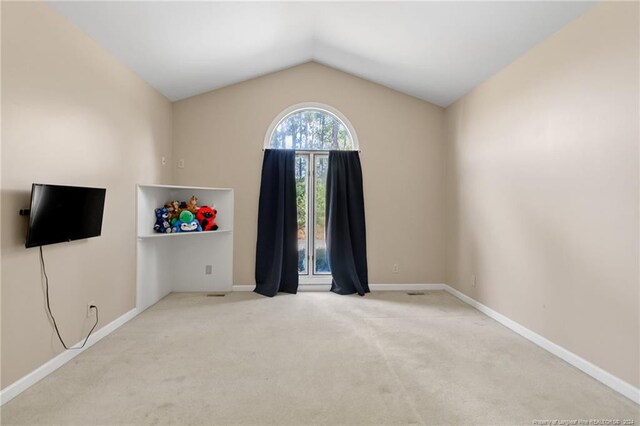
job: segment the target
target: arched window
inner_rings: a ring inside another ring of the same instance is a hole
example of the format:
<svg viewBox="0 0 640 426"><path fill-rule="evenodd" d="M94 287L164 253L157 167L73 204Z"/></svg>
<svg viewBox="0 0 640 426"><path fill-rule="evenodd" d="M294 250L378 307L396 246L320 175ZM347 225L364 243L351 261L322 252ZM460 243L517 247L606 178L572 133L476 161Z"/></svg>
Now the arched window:
<svg viewBox="0 0 640 426"><path fill-rule="evenodd" d="M266 134L264 147L274 149L294 149L299 151L358 150L358 143L355 131L344 115L334 108L327 105L315 103L304 103L291 106L279 114L273 121Z"/></svg>
<svg viewBox="0 0 640 426"><path fill-rule="evenodd" d="M329 150L358 150L359 146L355 129L344 115L334 108L327 105L314 103L305 103L291 106L279 114L270 125L265 136L264 147L268 149L296 149L296 168L295 172L298 220L298 267L301 283L323 283L330 282L330 270L326 255L325 226L326 183Z"/></svg>

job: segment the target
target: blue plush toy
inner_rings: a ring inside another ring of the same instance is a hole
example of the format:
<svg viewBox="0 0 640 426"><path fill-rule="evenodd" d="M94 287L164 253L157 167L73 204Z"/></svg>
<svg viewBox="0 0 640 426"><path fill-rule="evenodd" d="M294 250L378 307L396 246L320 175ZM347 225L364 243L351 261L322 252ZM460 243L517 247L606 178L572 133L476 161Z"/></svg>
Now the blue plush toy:
<svg viewBox="0 0 640 426"><path fill-rule="evenodd" d="M195 219L194 214L186 210L181 212L179 217L177 221L173 225L173 232L201 232L202 228L199 222Z"/></svg>
<svg viewBox="0 0 640 426"><path fill-rule="evenodd" d="M156 222L154 228L155 231L161 233L169 233L174 232L169 221L169 216L170 214L167 208L155 208Z"/></svg>

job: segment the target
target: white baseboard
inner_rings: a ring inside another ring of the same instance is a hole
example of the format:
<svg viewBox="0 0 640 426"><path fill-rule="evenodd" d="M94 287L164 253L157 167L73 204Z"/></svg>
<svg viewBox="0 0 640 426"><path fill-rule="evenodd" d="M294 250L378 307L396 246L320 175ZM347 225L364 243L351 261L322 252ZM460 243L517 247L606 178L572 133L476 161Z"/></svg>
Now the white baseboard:
<svg viewBox="0 0 640 426"><path fill-rule="evenodd" d="M542 348L553 354L631 400L637 404L640 404L640 389L628 383L577 355L562 347L503 315L484 305L463 293L445 284L445 290L452 295L471 306Z"/></svg>
<svg viewBox="0 0 640 426"><path fill-rule="evenodd" d="M402 283L400 284L369 284L370 290L373 291L417 291L440 290L445 290L448 285L439 283L433 284L424 284ZM329 291L331 286L330 284L301 284L297 287L300 292L307 291ZM231 288L233 292L241 292L252 291L255 289L255 285L235 285Z"/></svg>
<svg viewBox="0 0 640 426"><path fill-rule="evenodd" d="M371 291L428 291L445 290L446 284L439 283L427 284L412 284L408 283L400 284L384 284L370 284L369 286Z"/></svg>
<svg viewBox="0 0 640 426"><path fill-rule="evenodd" d="M525 327L446 284L436 283L438 284L370 284L370 290L375 291L417 291L444 290L542 348L557 356L587 374L636 403L640 405L640 389L632 385ZM51 373L136 316L139 312L135 308L103 327L90 337L85 347L80 350L65 351L27 375L0 391L0 404L4 404L12 399ZM302 285L298 288L302 291L329 291L330 285ZM253 291L256 285L234 285L231 291L238 292Z"/></svg>
<svg viewBox="0 0 640 426"><path fill-rule="evenodd" d="M33 371L0 391L0 405L3 405L12 399L71 360L133 318L138 314L137 308L134 308L103 327L90 336L84 348L76 350L67 350L61 353ZM80 342L74 346L82 345L82 340Z"/></svg>
<svg viewBox="0 0 640 426"><path fill-rule="evenodd" d="M233 285L232 288L232 292L251 292L255 289L255 285Z"/></svg>
<svg viewBox="0 0 640 426"><path fill-rule="evenodd" d="M636 403L640 405L640 389L630 384L564 348L552 342L538 334L446 284L369 284L371 291L417 291L444 290L520 335L587 374ZM299 285L299 291L329 291L331 285ZM256 285L233 286L233 291L253 291Z"/></svg>
<svg viewBox="0 0 640 426"><path fill-rule="evenodd" d="M330 290L331 284L298 284L298 292L325 292ZM232 292L251 292L255 289L255 285L232 285Z"/></svg>

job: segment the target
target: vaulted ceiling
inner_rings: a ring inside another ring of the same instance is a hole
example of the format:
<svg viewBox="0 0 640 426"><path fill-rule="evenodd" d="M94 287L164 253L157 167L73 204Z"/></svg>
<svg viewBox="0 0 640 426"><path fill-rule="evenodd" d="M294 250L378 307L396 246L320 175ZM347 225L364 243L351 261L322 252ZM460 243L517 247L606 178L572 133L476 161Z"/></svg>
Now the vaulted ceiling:
<svg viewBox="0 0 640 426"><path fill-rule="evenodd" d="M441 106L447 106L502 68L586 11L594 2L311 2L163 2L155 1L133 2L51 2L53 7L171 100L178 100L312 60L372 81Z"/></svg>

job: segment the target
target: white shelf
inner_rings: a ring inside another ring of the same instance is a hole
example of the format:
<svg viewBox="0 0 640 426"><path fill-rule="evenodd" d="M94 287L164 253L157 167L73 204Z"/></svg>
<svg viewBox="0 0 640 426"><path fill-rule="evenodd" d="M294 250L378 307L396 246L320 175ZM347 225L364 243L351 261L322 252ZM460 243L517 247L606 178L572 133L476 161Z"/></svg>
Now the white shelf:
<svg viewBox="0 0 640 426"><path fill-rule="evenodd" d="M234 232L229 229L219 229L214 231L191 232L169 233L156 233L152 234L138 235L138 239L160 238L169 237L175 237L198 236L218 234L230 233Z"/></svg>
<svg viewBox="0 0 640 426"><path fill-rule="evenodd" d="M169 293L174 291L189 292L229 292L232 288L234 196L233 189L160 185L137 185L136 219L137 253L137 293L136 306L141 311L154 304ZM156 220L155 209L172 200L187 201L194 194L198 199L198 205L214 207L218 212L215 222L220 228L215 231L172 233L156 233L153 228Z"/></svg>
<svg viewBox="0 0 640 426"><path fill-rule="evenodd" d="M220 188L198 187L181 186L167 185L150 185L138 185L139 188L160 188L174 190L179 190L183 189L191 191L194 190L219 191L233 191L233 188Z"/></svg>

